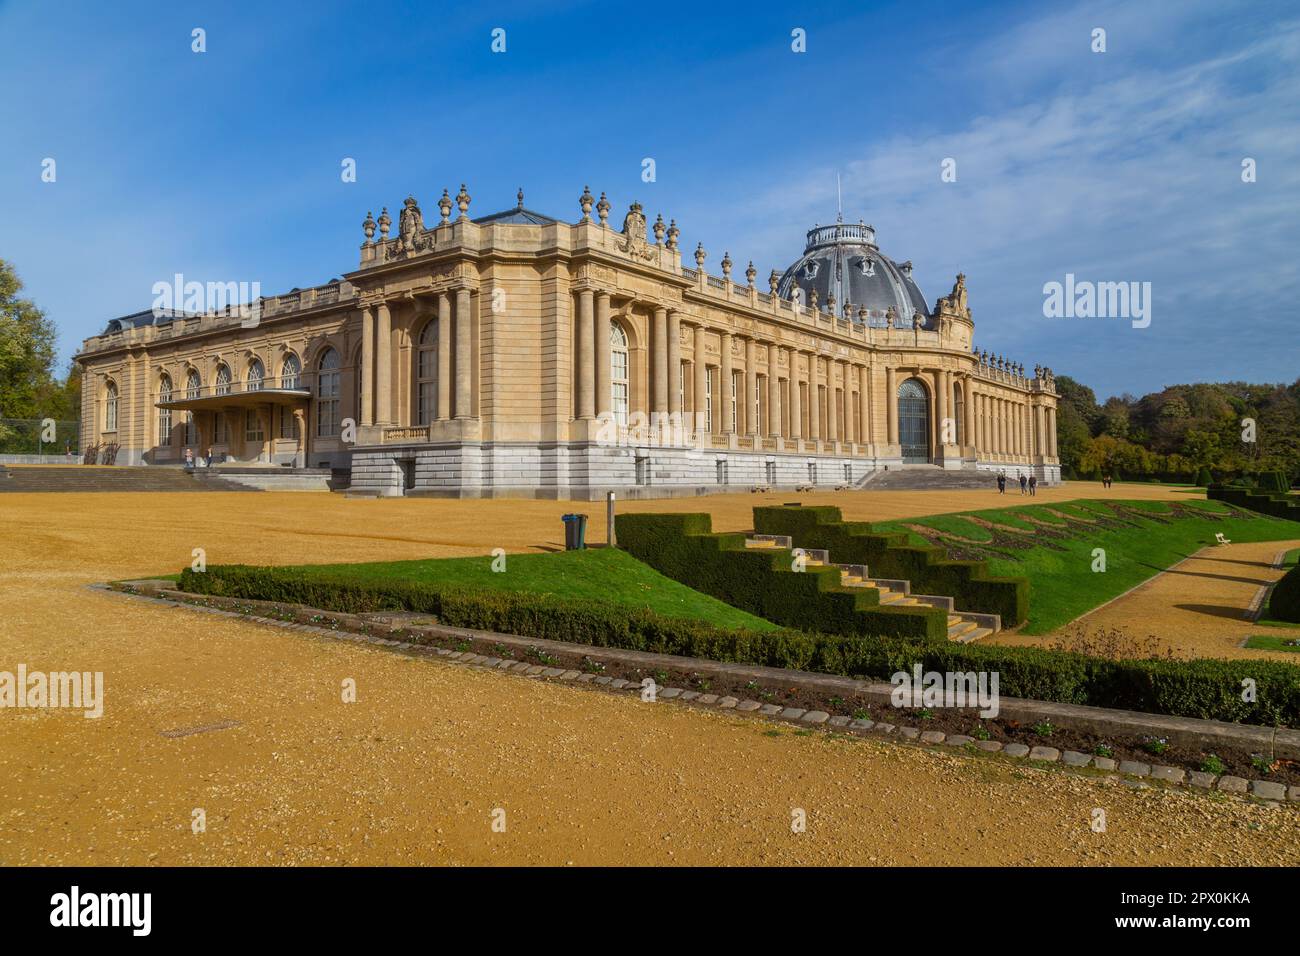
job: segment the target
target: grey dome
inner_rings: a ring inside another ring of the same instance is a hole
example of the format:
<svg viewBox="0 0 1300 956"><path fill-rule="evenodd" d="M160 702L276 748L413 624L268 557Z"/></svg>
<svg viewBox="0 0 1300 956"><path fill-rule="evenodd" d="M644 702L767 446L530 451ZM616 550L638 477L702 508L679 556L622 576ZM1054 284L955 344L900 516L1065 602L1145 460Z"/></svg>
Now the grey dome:
<svg viewBox="0 0 1300 956"><path fill-rule="evenodd" d="M867 308L869 325L882 325L890 306L896 311L896 326L911 328L914 312L919 312L930 328L930 312L923 294L911 276L911 262L898 264L880 252L871 225L840 223L808 230L804 255L783 274L778 285L778 295L788 300L796 287L803 290L803 300L806 304L815 289L819 311L826 311L829 298L834 295L836 313L842 316L845 304L851 302L854 322L861 308Z"/></svg>

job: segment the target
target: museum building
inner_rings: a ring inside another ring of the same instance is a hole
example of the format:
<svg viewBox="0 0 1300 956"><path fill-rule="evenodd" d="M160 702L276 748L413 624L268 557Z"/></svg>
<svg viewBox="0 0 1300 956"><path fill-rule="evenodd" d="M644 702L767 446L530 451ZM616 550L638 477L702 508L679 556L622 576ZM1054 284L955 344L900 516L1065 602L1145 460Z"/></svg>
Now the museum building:
<svg viewBox="0 0 1300 956"><path fill-rule="evenodd" d="M759 290L752 261L738 283L725 253L717 276L707 272L707 251L698 244L685 266L676 221L649 223L638 202L612 227L609 201L583 190L578 222L563 222L525 208L521 190L515 208L473 219L465 186L453 198L444 189L437 222L428 228L415 198L405 199L394 235L388 210L364 219L359 268L327 284L217 309L155 309L112 320L76 357L83 367L82 453L119 464L177 465L187 449L220 465L349 469L352 494L597 498L612 489L625 497L684 495L762 487L854 487L883 468L983 469L1059 481L1054 376L976 350L964 275L930 307L913 278L911 261L899 263L880 252L872 226L840 222L808 230L803 256Z"/></svg>

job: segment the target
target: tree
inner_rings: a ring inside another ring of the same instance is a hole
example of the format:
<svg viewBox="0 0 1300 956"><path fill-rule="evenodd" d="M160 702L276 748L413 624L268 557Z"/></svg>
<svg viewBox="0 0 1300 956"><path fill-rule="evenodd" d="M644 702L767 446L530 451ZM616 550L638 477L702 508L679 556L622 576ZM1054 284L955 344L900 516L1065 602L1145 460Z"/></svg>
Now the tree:
<svg viewBox="0 0 1300 956"><path fill-rule="evenodd" d="M36 418L53 417L42 403L59 387L54 375L56 330L53 323L32 301L18 297L23 287L12 265L0 258L0 418Z"/></svg>

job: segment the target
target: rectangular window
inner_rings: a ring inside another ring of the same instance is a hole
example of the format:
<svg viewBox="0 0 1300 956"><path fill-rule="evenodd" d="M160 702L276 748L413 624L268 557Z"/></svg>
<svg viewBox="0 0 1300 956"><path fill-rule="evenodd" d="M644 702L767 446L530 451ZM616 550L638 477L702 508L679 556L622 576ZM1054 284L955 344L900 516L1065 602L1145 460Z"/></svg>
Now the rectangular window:
<svg viewBox="0 0 1300 956"><path fill-rule="evenodd" d="M262 423L260 416L257 411L251 409L246 412L245 425L245 440L252 442L260 442L264 440L264 435Z"/></svg>
<svg viewBox="0 0 1300 956"><path fill-rule="evenodd" d="M719 458L716 462L716 483L720 485L724 485L728 483L727 470L727 460Z"/></svg>
<svg viewBox="0 0 1300 956"><path fill-rule="evenodd" d="M743 392L743 388L737 383L737 378L742 373L737 373L733 372L729 398L731 430L734 433L739 431L738 426L738 409L737 396Z"/></svg>
<svg viewBox="0 0 1300 956"><path fill-rule="evenodd" d="M292 408L288 406L281 406L280 410L279 437L283 439L298 439L298 435L297 420Z"/></svg>
<svg viewBox="0 0 1300 956"><path fill-rule="evenodd" d="M318 436L325 437L336 436L339 432L339 371L322 369L318 375L318 411L317 416Z"/></svg>
<svg viewBox="0 0 1300 956"><path fill-rule="evenodd" d="M714 429L713 422L713 378L714 372L712 368L706 369L705 386L705 428L706 432L712 433Z"/></svg>

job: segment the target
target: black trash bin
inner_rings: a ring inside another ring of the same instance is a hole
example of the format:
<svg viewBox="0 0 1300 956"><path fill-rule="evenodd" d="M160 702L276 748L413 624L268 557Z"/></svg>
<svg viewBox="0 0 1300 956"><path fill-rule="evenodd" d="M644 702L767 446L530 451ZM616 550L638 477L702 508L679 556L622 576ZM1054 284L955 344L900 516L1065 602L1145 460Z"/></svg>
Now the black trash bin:
<svg viewBox="0 0 1300 956"><path fill-rule="evenodd" d="M584 514L566 514L562 516L565 527L565 550L576 550L585 549L585 534L588 515Z"/></svg>

